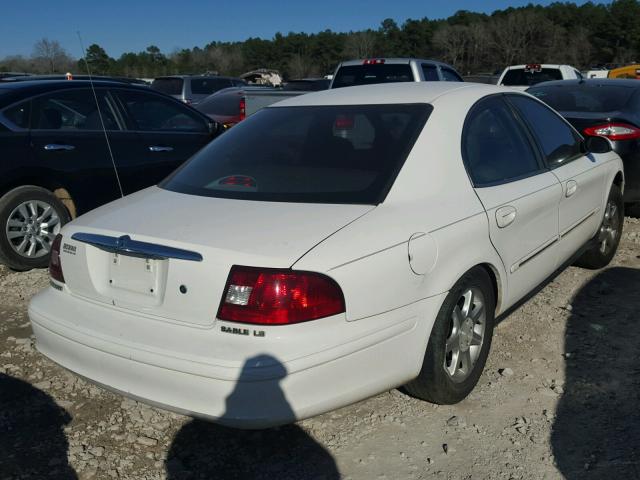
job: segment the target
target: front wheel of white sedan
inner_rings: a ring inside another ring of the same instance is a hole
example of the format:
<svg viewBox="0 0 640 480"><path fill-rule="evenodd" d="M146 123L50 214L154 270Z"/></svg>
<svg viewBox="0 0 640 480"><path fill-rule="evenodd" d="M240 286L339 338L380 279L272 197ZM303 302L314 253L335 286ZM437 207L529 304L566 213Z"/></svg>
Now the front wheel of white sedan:
<svg viewBox="0 0 640 480"><path fill-rule="evenodd" d="M422 368L418 377L405 386L406 391L416 397L438 404L454 404L464 399L475 387L483 370L490 348L494 324L495 296L491 279L486 271L480 267L476 267L465 274L449 292L436 318L427 347Z"/></svg>

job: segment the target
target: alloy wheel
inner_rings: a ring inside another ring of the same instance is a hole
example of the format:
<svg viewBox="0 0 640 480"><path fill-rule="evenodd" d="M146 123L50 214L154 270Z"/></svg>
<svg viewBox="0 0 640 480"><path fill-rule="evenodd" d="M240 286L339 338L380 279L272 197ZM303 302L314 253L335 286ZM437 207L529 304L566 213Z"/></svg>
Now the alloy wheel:
<svg viewBox="0 0 640 480"><path fill-rule="evenodd" d="M617 239L620 217L620 212L615 202L611 200L609 200L606 207L602 224L600 228L599 237L600 251L603 255L607 255L609 252L615 245Z"/></svg>
<svg viewBox="0 0 640 480"><path fill-rule="evenodd" d="M20 204L10 213L6 226L6 237L14 251L23 257L35 259L43 257L49 254L54 239L61 229L61 222L58 214L53 206L43 201L37 200L29 200Z"/></svg>
<svg viewBox="0 0 640 480"><path fill-rule="evenodd" d="M449 331L445 344L445 353L444 368L449 377L456 383L462 382L468 378L481 352L485 337L486 318L485 299L479 288L471 287L463 291L450 316Z"/></svg>

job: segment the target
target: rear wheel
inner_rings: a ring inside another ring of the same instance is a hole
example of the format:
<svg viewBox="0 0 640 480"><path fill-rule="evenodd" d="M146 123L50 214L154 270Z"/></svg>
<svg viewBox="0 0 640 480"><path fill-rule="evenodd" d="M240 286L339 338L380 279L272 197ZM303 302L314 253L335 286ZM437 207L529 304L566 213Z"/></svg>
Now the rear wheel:
<svg viewBox="0 0 640 480"><path fill-rule="evenodd" d="M64 224L71 220L65 206L51 192L35 186L23 186L10 191L0 199L0 262L15 270L26 270L34 268L45 268L48 264L52 242Z"/></svg>
<svg viewBox="0 0 640 480"><path fill-rule="evenodd" d="M606 204L602 222L593 244L576 262L577 266L590 269L597 269L602 268L609 264L615 255L620 241L624 223L624 204L622 195L618 186L612 185L608 199Z"/></svg>
<svg viewBox="0 0 640 480"><path fill-rule="evenodd" d="M427 347L421 371L417 378L405 386L408 393L424 400L440 404L454 404L464 399L473 389L477 383L483 370L490 348L494 324L495 298L491 279L484 269L476 267L465 274L449 292L436 318Z"/></svg>

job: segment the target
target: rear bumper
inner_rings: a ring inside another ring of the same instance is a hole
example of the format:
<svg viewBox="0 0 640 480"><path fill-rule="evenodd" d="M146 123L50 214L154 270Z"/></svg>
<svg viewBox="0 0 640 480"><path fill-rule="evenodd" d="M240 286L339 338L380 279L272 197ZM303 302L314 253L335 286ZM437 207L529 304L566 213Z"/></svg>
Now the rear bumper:
<svg viewBox="0 0 640 480"><path fill-rule="evenodd" d="M281 362L283 344L264 342L261 355L250 355L237 365L208 363L188 358L179 358L170 352L150 351L141 346L124 345L121 338L108 338L79 327L85 318L108 322L111 315L122 321L122 312L49 289L33 298L28 312L36 337L38 350L58 364L110 390L165 409L239 428L261 428L292 422L338 408L405 383L418 374L432 325L445 294L433 297L393 311L357 322L369 322L371 333L345 343L337 336L332 347L317 351L310 345L306 356ZM155 330L164 328L162 322L156 322ZM132 317L131 321L146 321L141 317ZM194 331L194 335L204 335L201 331ZM69 312L73 312L73 319L68 319Z"/></svg>

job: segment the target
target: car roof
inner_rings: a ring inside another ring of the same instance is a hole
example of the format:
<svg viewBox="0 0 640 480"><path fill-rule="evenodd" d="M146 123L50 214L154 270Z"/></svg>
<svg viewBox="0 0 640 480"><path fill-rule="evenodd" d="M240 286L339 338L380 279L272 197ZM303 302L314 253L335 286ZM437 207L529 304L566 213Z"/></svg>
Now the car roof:
<svg viewBox="0 0 640 480"><path fill-rule="evenodd" d="M494 93L515 93L512 89L491 85L466 82L400 82L398 83L390 83L348 87L321 91L290 98L277 103L273 107L292 106L350 105L418 103L431 103L438 98L463 89L469 93L475 92L479 98Z"/></svg>
<svg viewBox="0 0 640 480"><path fill-rule="evenodd" d="M28 80L30 81L10 82L0 82L0 93L5 93L2 96L2 104L6 104L36 95L53 91L59 90L90 87L92 84L96 87L116 87L122 89L134 89L149 92L149 88L145 86L114 81L98 80L91 81L87 80Z"/></svg>
<svg viewBox="0 0 640 480"><path fill-rule="evenodd" d="M640 81L632 79L597 78L585 79L556 80L539 83L530 87L531 88L546 87L569 87L579 85L594 87L603 86L616 86L632 88L640 88Z"/></svg>
<svg viewBox="0 0 640 480"><path fill-rule="evenodd" d="M231 79L242 80L238 77L227 76L211 75L168 75L154 78L154 80L165 79L222 79Z"/></svg>
<svg viewBox="0 0 640 480"><path fill-rule="evenodd" d="M544 64L530 63L532 64L527 64L513 65L506 67L506 70L519 69L523 69L528 66L531 65L540 65L541 68L556 68L558 69L562 67L566 67L575 68L571 66L564 64Z"/></svg>
<svg viewBox="0 0 640 480"><path fill-rule="evenodd" d="M372 59L377 59L384 60L384 64L408 64L413 61L420 63L426 63L453 68L451 65L435 60L427 59L396 57L389 58L383 57L369 57ZM345 61L341 62L340 66L348 66L363 65L363 62L368 59L358 59Z"/></svg>

